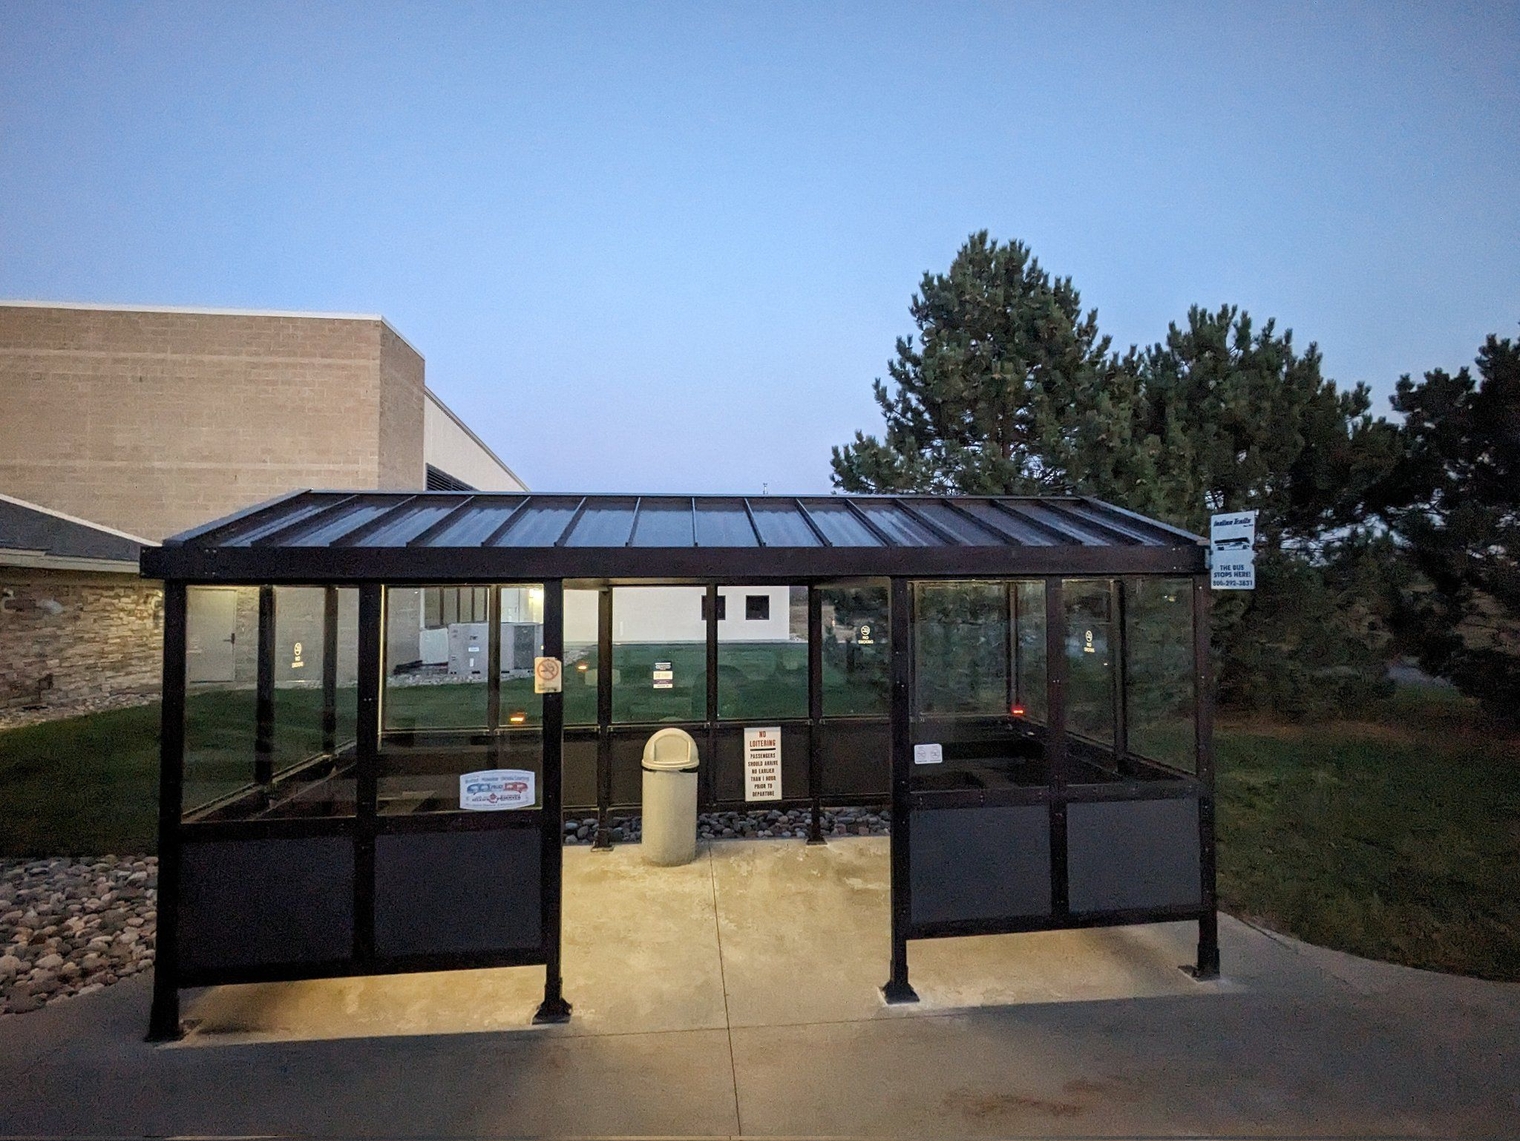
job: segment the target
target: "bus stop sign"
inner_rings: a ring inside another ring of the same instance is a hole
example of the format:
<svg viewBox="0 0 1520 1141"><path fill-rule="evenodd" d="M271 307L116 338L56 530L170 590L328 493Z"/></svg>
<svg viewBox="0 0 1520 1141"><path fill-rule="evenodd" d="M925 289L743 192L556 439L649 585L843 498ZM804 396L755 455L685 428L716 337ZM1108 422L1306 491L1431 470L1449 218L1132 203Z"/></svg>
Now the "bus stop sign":
<svg viewBox="0 0 1520 1141"><path fill-rule="evenodd" d="M1257 510L1211 515L1210 546L1211 585L1216 590L1255 589L1254 550Z"/></svg>

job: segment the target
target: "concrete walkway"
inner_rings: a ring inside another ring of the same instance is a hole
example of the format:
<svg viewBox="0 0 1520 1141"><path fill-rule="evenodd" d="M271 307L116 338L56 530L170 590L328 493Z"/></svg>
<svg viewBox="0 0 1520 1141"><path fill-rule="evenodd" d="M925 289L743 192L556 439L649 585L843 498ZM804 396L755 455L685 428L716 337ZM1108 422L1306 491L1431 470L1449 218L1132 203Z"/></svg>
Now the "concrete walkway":
<svg viewBox="0 0 1520 1141"><path fill-rule="evenodd" d="M1194 928L1182 925L910 943L917 1006L887 1008L876 993L887 966L887 841L860 837L810 849L797 841L715 843L686 869L644 868L637 847L566 850L565 985L576 1015L566 1027L530 1027L543 971L522 969L220 988L187 997L184 1013L198 1025L183 1043L158 1048L141 1043L149 998L146 978L0 1022L0 1136L30 1135L585 1136L727 1135L1175 1137L1520 1137L1520 986L1465 980L1356 960L1222 920L1224 980L1197 985L1176 969L1192 957Z"/></svg>

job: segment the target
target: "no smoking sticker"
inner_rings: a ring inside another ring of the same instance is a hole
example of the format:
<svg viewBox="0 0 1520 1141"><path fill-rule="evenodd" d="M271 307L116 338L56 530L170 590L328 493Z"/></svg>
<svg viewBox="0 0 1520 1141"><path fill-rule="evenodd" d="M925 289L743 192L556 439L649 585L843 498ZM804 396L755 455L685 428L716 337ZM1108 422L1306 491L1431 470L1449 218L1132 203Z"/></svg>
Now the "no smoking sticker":
<svg viewBox="0 0 1520 1141"><path fill-rule="evenodd" d="M538 694L562 692L562 665L560 659L553 657L536 657L534 667L534 692Z"/></svg>

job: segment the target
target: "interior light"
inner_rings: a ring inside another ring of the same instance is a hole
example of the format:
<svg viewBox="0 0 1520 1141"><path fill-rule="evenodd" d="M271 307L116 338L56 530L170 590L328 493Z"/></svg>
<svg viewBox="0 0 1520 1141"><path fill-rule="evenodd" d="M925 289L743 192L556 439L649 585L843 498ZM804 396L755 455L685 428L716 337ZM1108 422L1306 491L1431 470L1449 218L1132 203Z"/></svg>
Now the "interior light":
<svg viewBox="0 0 1520 1141"><path fill-rule="evenodd" d="M526 720L526 713L523 711L515 711L510 714L508 719L510 724L523 724Z"/></svg>
<svg viewBox="0 0 1520 1141"><path fill-rule="evenodd" d="M588 670L588 664L585 662L581 662L577 664L577 670L584 672Z"/></svg>

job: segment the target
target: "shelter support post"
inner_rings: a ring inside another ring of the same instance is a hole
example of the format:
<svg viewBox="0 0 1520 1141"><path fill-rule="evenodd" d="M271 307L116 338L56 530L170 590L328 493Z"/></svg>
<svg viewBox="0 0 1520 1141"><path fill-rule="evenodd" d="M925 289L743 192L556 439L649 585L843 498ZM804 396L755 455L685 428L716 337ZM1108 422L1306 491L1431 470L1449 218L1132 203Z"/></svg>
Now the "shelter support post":
<svg viewBox="0 0 1520 1141"><path fill-rule="evenodd" d="M612 845L609 815L612 796L612 740L611 736L613 659L613 594L611 586L601 586L598 591L597 752L596 764L597 822L593 850L610 850Z"/></svg>
<svg viewBox="0 0 1520 1141"><path fill-rule="evenodd" d="M1203 913L1200 919L1195 977L1201 980L1216 979L1220 971L1216 886L1215 816L1215 772L1213 748L1214 688L1211 654L1211 592L1206 579L1195 576L1192 589L1195 687L1195 751L1196 771L1202 790L1199 800L1200 860Z"/></svg>
<svg viewBox="0 0 1520 1141"><path fill-rule="evenodd" d="M822 596L816 585L810 584L807 588L807 664L809 734L809 790L811 798L811 812L808 839L809 844L823 844L821 803L823 762L822 689L822 660L823 644L822 621Z"/></svg>
<svg viewBox="0 0 1520 1141"><path fill-rule="evenodd" d="M268 785L273 781L274 758L274 675L276 648L276 600L273 586L265 585L258 589L257 669L256 678L256 740L254 782L259 785Z"/></svg>
<svg viewBox="0 0 1520 1141"><path fill-rule="evenodd" d="M384 587L375 583L365 583L359 587L357 658L357 715L355 739L356 771L356 824L354 853L353 956L357 962L370 962L374 956L376 837L378 823L379 759L382 736L382 704L385 666L384 653L386 619Z"/></svg>
<svg viewBox="0 0 1520 1141"><path fill-rule="evenodd" d="M1070 914L1068 843L1068 812L1069 756L1066 723L1068 661L1067 656L1067 623L1062 580L1058 576L1045 579L1047 691L1047 728L1046 757L1050 775L1049 818L1052 914L1066 919Z"/></svg>
<svg viewBox="0 0 1520 1141"><path fill-rule="evenodd" d="M892 813L890 847L891 947L890 975L881 992L889 1004L919 1001L908 978L907 941L911 921L910 826L910 771L912 747L910 714L912 653L912 634L909 580L902 578L890 579L889 627L891 642L891 712Z"/></svg>
<svg viewBox="0 0 1520 1141"><path fill-rule="evenodd" d="M716 803L714 778L717 740L718 702L718 664L719 658L718 621L719 592L716 583L709 582L705 588L704 609L705 633L705 728L702 761L699 768L699 806Z"/></svg>
<svg viewBox="0 0 1520 1141"><path fill-rule="evenodd" d="M545 954L545 993L533 1019L536 1024L566 1022L573 1008L563 997L561 968L563 843L562 836L562 775L564 696L562 689L542 695L542 776L541 939ZM562 579L551 579L544 582L543 623L543 656L562 660L564 651L564 588ZM609 665L602 663L599 668L605 672Z"/></svg>
<svg viewBox="0 0 1520 1141"><path fill-rule="evenodd" d="M158 849L158 888L157 927L153 990L147 1039L151 1042L173 1041L181 1036L178 988L178 912L180 869L180 822L184 759L185 725L187 619L186 588L182 582L164 582L164 636L163 640Z"/></svg>
<svg viewBox="0 0 1520 1141"><path fill-rule="evenodd" d="M324 587L322 691L323 695L322 730L322 752L330 756L336 751L337 719L336 695L338 670L338 619L339 599L337 587Z"/></svg>
<svg viewBox="0 0 1520 1141"><path fill-rule="evenodd" d="M487 654L487 727L491 731L494 745L495 735L500 726L502 645L501 640L502 607L500 586L492 584L488 589L487 621L488 625Z"/></svg>

